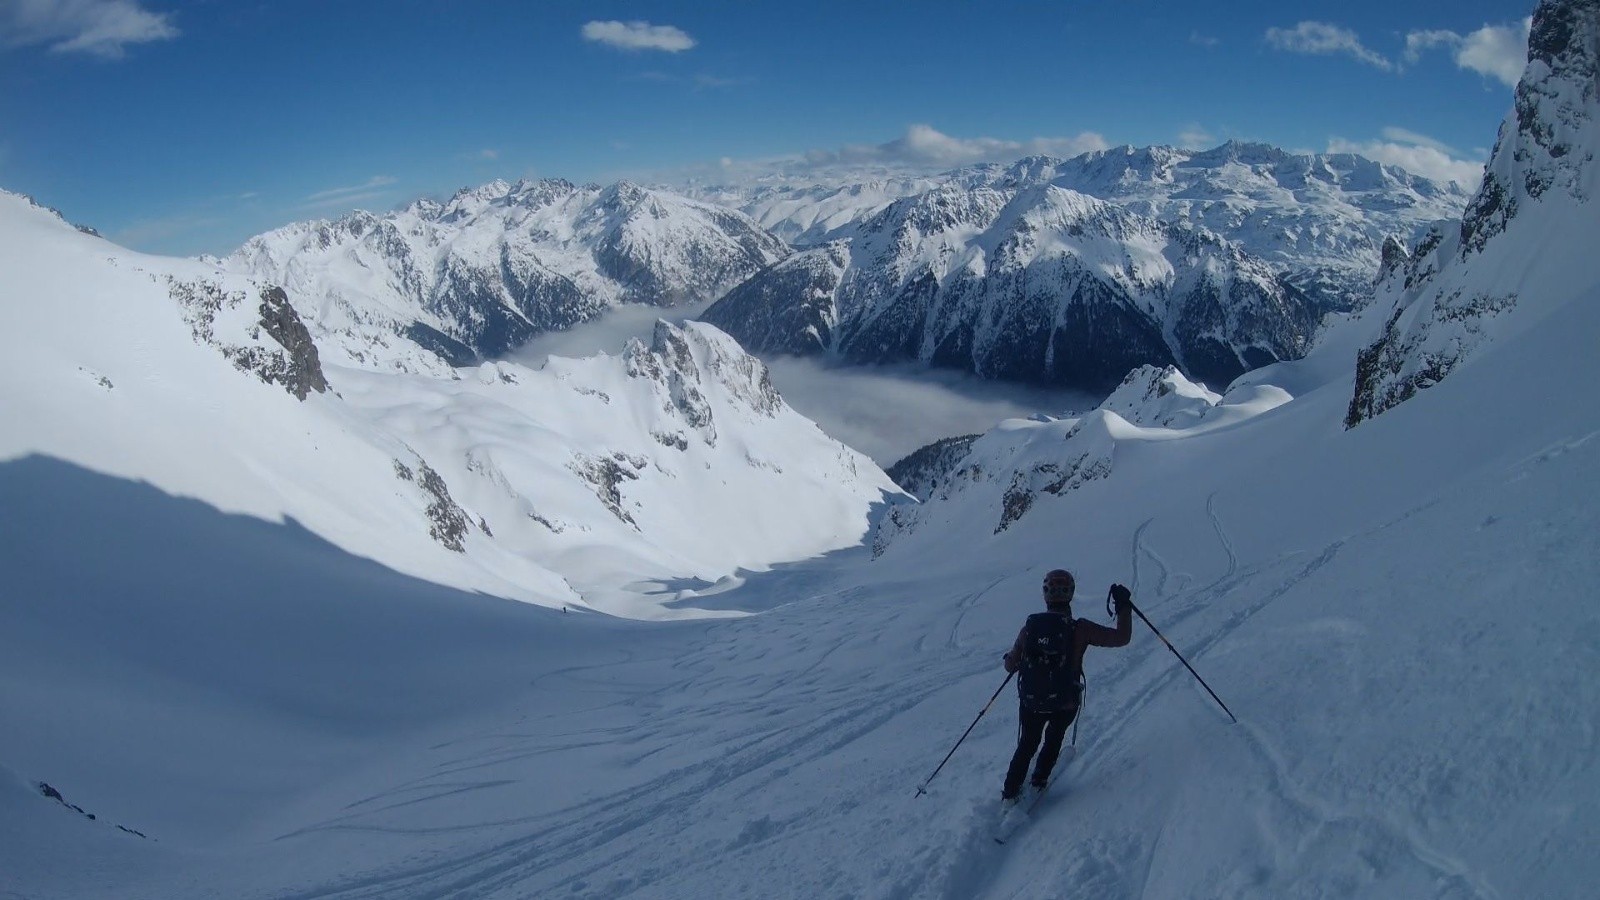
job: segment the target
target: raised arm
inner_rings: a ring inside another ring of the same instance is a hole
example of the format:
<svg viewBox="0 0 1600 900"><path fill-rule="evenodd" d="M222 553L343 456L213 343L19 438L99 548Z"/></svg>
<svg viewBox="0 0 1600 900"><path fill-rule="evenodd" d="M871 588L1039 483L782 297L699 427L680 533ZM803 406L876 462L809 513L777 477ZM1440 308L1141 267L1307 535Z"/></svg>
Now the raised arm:
<svg viewBox="0 0 1600 900"><path fill-rule="evenodd" d="M1111 647L1119 647L1127 645L1131 641L1132 631L1132 617L1131 594L1126 587L1117 584L1112 586L1111 592L1114 598L1117 624L1114 629L1083 619L1078 619L1078 627L1082 636L1083 643L1088 646Z"/></svg>

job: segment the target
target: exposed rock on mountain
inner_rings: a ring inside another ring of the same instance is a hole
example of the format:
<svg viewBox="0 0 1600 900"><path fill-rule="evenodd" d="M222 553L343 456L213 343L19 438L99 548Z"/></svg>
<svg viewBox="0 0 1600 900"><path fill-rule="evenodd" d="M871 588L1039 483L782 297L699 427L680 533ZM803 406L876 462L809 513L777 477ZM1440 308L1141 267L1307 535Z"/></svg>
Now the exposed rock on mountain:
<svg viewBox="0 0 1600 900"><path fill-rule="evenodd" d="M374 369L420 367L389 344L399 336L454 365L507 352L539 332L568 328L622 302L672 306L714 299L764 266L787 256L788 248L741 213L625 183L604 188L547 180L512 184L500 181L459 192L443 204L425 199L384 217L358 211L338 220L296 224L253 238L226 260L229 266L262 281L284 285L320 334L330 335L351 363Z"/></svg>
<svg viewBox="0 0 1600 900"><path fill-rule="evenodd" d="M178 305L196 340L217 349L240 370L251 373L266 384L279 384L301 401L312 392L322 393L329 388L321 368L317 347L283 291L275 286L261 289L257 320L249 321L244 290L229 290L213 280L185 281L169 278L169 293ZM271 341L261 339L263 330Z"/></svg>
<svg viewBox="0 0 1600 900"><path fill-rule="evenodd" d="M1599 171L1594 158L1600 143L1600 8L1598 0L1551 0L1540 5L1532 20L1527 67L1517 88L1515 109L1503 124L1481 186L1456 229L1431 231L1409 254L1394 254L1378 287L1378 301L1368 313L1381 323L1381 335L1358 354L1356 381L1345 424L1352 426L1392 408L1442 380L1517 320L1537 316L1577 288L1564 274L1585 269L1568 263L1592 251Z"/></svg>
<svg viewBox="0 0 1600 900"><path fill-rule="evenodd" d="M702 315L757 351L832 353L857 362L915 361L969 370L985 377L1057 383L1097 390L1109 390L1130 369L1143 364L1179 365L1200 378L1225 384L1245 370L1302 354L1321 314L1310 300L1262 262L1203 228L1166 224L1054 185L1007 190L947 186L894 204L863 225L855 239L811 249L773 266L736 288Z"/></svg>

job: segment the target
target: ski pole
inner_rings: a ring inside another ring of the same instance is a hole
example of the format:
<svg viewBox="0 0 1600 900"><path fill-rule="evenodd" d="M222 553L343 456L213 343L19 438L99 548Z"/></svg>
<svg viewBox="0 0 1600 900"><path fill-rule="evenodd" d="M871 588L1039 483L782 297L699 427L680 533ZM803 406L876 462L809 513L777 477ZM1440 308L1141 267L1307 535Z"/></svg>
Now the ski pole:
<svg viewBox="0 0 1600 900"><path fill-rule="evenodd" d="M920 796L926 793L926 788L953 755L955 751L971 732L981 718L989 709L1012 678L1014 673L1008 673L1005 679L968 728L939 765L917 789L916 796Z"/></svg>
<svg viewBox="0 0 1600 900"><path fill-rule="evenodd" d="M1217 695L1182 655L1160 631L1156 628L1139 608L1130 601L1129 606L1179 660L1206 690L1210 695L1229 716L1233 722L1237 724L1237 719Z"/></svg>

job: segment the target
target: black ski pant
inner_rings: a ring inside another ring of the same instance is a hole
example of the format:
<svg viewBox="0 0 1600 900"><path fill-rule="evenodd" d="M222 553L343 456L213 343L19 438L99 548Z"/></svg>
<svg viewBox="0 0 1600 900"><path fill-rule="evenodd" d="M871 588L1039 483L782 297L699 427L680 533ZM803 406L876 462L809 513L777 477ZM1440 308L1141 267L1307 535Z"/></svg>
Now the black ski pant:
<svg viewBox="0 0 1600 900"><path fill-rule="evenodd" d="M1024 708L1019 708L1019 723L1018 744L1005 778L1003 796L1011 797L1018 794L1027 775L1029 764L1038 750L1038 757L1032 781L1036 783L1047 782L1056 763L1066 732L1078 713L1078 708L1074 706L1065 710L1055 711L1035 711Z"/></svg>

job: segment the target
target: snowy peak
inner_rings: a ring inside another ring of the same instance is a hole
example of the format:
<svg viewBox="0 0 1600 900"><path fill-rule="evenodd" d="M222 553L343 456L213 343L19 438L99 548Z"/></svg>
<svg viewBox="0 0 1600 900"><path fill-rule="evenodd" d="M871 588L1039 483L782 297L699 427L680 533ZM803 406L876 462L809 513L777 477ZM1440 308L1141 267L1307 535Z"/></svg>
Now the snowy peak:
<svg viewBox="0 0 1600 900"><path fill-rule="evenodd" d="M1100 409L1116 413L1131 424L1157 427L1183 427L1197 423L1223 399L1220 395L1192 382L1173 366L1159 367L1146 365L1131 371L1120 386L1100 405Z"/></svg>
<svg viewBox="0 0 1600 900"><path fill-rule="evenodd" d="M1355 385L1345 421L1351 427L1396 406L1444 379L1504 333L1527 326L1600 279L1593 260L1593 237L1600 172L1594 155L1600 147L1600 3L1595 0L1546 0L1534 13L1529 45L1529 61L1516 91L1516 108L1504 122L1482 184L1456 229L1430 229L1408 254L1388 247L1376 304L1365 315L1374 322L1377 338L1358 354Z"/></svg>
<svg viewBox="0 0 1600 900"><path fill-rule="evenodd" d="M1503 124L1482 185L1470 203L1462 222L1461 249L1463 255L1481 250L1487 240L1504 231L1520 207L1554 189L1582 202L1594 192L1590 184L1596 148L1598 58L1600 54L1600 3L1593 0L1555 0L1541 4L1533 16L1529 40L1527 67L1517 87L1514 112Z"/></svg>
<svg viewBox="0 0 1600 900"><path fill-rule="evenodd" d="M733 407L766 419L776 415L783 404L762 363L742 350L730 337L705 324L692 322L679 327L658 319L649 348L636 338L630 340L623 355L628 377L649 382L658 399L661 411L696 433L708 446L716 446L717 432L711 405L706 394L714 388ZM683 442L678 432L654 432L664 445L677 446Z"/></svg>
<svg viewBox="0 0 1600 900"><path fill-rule="evenodd" d="M358 211L338 220L294 224L251 239L226 261L231 268L259 280L284 286L311 326L343 363L370 368L418 371L504 354L539 332L568 328L622 302L669 306L713 300L761 268L786 256L788 248L741 213L623 182L603 189L559 180L495 182L459 191L446 201L420 200L386 216Z"/></svg>

